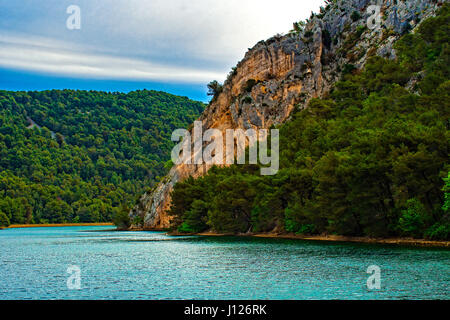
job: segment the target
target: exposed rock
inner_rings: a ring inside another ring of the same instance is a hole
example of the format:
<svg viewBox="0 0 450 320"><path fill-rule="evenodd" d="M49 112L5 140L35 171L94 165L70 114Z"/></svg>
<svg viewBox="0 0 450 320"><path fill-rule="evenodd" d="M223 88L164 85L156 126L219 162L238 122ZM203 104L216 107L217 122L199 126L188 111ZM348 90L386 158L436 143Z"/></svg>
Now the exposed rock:
<svg viewBox="0 0 450 320"><path fill-rule="evenodd" d="M319 14L309 19L304 31L298 34L279 35L257 44L249 51L224 83L223 90L208 107L200 118L204 129L215 128L223 132L227 129L269 128L273 125L278 125L288 120L296 105L303 109L311 98L321 96L329 90L346 66L351 65L360 69L370 56L376 54L395 59L394 43L403 33L415 27L420 21L434 13L442 1L424 0L392 1L380 1L381 23L379 28L369 29L366 23L373 14L366 9L377 2L366 0L335 1ZM204 165L186 165L182 164L172 168L169 174L152 190L144 194L129 214L134 221L143 221L143 225L134 225L133 227L148 229L160 229L170 227L170 218L167 213L170 207L171 198L170 194L175 184L191 176L197 177L205 174L211 166ZM355 11L359 13L360 19L353 21L351 14Z"/></svg>

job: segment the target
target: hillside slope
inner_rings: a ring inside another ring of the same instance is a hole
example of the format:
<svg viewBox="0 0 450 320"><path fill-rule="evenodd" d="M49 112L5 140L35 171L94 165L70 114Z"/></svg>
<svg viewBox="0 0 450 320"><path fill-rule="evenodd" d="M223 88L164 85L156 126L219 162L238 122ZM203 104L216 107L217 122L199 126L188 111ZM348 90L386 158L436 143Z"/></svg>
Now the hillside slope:
<svg viewBox="0 0 450 320"><path fill-rule="evenodd" d="M200 118L204 129L215 128L223 132L227 129L269 128L273 125L279 125L289 119L296 106L300 109L305 108L311 99L324 96L342 75L362 68L371 56L377 55L395 60L396 55L393 45L401 35L408 32L424 19L433 15L442 4L442 1L423 0L401 1L384 1L380 11L380 28L369 29L368 22L374 13L367 10L373 2L368 0L333 1L318 14L312 14L304 28L284 36L278 35L266 41L261 41L252 48L231 72L223 87L223 91L212 101ZM135 207L131 210L130 215L137 228L152 229L166 228L170 226L171 193L175 184L189 177L201 177L211 168L206 165L185 165L181 164L172 168L168 176L154 189L144 194Z"/></svg>
<svg viewBox="0 0 450 320"><path fill-rule="evenodd" d="M0 214L11 223L111 222L112 214L135 203L135 198L166 173L165 164L169 159L173 143L169 140L174 129L187 126L205 109L202 103L161 92L143 90L129 93L111 93L90 91L52 90L40 92L16 92L0 91Z"/></svg>
<svg viewBox="0 0 450 320"><path fill-rule="evenodd" d="M183 233L196 233L208 230L221 233L295 233L301 235L336 235L383 238L392 237L407 237L450 240L450 184L449 165L450 133L449 129L450 109L450 52L449 47L450 5L446 5L435 17L426 19L414 33L406 35L396 42L395 47L399 59L391 60L375 56L369 59L362 70L344 75L342 80L337 82L325 97L312 99L306 109L295 111L290 120L280 127L280 170L274 176L261 176L257 165L235 165L224 168L213 168L206 175L196 179L188 179L175 185L171 210L172 227Z"/></svg>

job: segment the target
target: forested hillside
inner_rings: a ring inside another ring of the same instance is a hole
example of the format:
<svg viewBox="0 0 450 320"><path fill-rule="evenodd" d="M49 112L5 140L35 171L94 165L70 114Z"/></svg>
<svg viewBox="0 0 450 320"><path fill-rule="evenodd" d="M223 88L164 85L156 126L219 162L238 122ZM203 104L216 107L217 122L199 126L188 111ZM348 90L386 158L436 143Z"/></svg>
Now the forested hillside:
<svg viewBox="0 0 450 320"><path fill-rule="evenodd" d="M173 145L170 139L173 130L185 127L197 118L204 108L202 103L161 92L143 90L129 93L111 93L90 91L52 90L40 92L14 92L0 91L0 221L15 223L105 222L112 221L112 215L122 210L126 212L137 196L166 173L165 163L170 159L170 151Z"/></svg>
<svg viewBox="0 0 450 320"><path fill-rule="evenodd" d="M213 168L203 177L196 179L191 178L176 185L172 194L172 227L182 232L195 233L211 229L218 232L236 233L277 231L304 234L331 234L385 237L392 236L425 237L431 239L450 239L449 193L450 189L448 174L449 169L450 63L450 6L446 3L437 16L424 21L415 33L406 35L396 43L397 60L390 60L373 56L361 71L349 69L326 97L311 100L307 109L296 111L291 120L280 127L280 172L274 176L260 176L258 166L233 166L226 168Z"/></svg>

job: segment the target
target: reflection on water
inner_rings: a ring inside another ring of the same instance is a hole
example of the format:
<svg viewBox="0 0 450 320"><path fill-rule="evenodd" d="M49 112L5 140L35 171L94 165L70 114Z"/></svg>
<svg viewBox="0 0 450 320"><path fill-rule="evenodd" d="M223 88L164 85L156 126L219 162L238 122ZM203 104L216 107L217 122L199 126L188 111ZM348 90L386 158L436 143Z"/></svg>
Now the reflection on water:
<svg viewBox="0 0 450 320"><path fill-rule="evenodd" d="M57 228L10 229L0 231L0 299L450 299L450 251L445 249L411 248L381 245L315 242L294 240L229 237L171 237L159 232L115 232L109 227L67 227ZM381 269L382 288L378 291L368 291L366 284L369 275L365 272L370 265L378 265ZM67 285L67 269L71 264L81 268L81 290L68 290Z"/></svg>

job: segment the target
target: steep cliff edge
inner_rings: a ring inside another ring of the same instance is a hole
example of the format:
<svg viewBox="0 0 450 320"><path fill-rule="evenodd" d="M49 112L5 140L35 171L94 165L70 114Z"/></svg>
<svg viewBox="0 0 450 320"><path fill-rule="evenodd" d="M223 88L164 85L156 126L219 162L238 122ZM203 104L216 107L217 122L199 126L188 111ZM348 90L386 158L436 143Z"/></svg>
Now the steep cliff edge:
<svg viewBox="0 0 450 320"><path fill-rule="evenodd" d="M244 58L230 74L223 87L223 91L211 103L200 118L204 130L211 128L219 129L223 132L228 129L263 129L285 122L289 117L295 106L304 107L311 98L323 96L342 73L361 68L369 57L376 54L386 57L396 58L392 45L402 34L412 29L424 18L433 14L443 1L420 0L400 1L380 1L379 15L368 8L376 1L362 0L350 0L348 1L335 1L320 13L311 17L302 31L283 36L279 35L265 41L261 41L248 51ZM206 173L210 166L205 165L188 165L183 164L173 167L168 175L152 190L143 195L129 214L134 223L133 228L160 229L169 227L171 217L167 214L171 201L170 194L175 184L190 176L197 177ZM380 27L374 27L378 22Z"/></svg>

